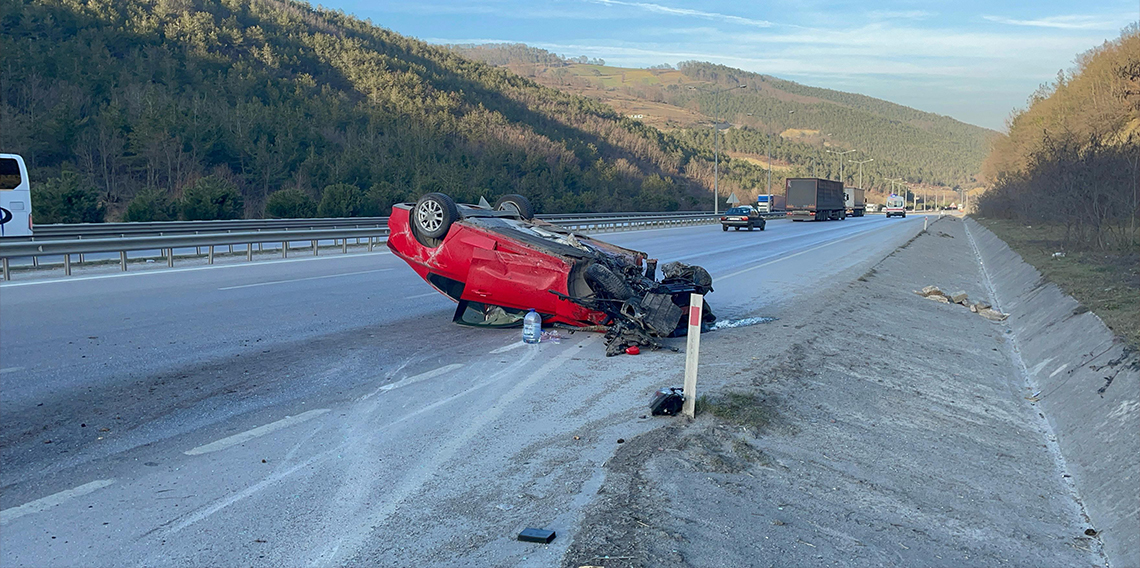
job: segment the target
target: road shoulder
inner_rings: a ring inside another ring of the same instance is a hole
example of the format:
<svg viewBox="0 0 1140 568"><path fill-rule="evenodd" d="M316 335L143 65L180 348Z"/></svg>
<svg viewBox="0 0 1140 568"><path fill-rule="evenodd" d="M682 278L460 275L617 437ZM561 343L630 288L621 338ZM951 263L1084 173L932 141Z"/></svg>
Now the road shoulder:
<svg viewBox="0 0 1140 568"><path fill-rule="evenodd" d="M643 566L894 565L1014 565L1059 566L1104 565L1098 539L1084 535L1088 527L1038 408L1032 403L1014 363L1006 326L981 318L963 306L935 302L911 293L929 284L988 301L984 279L960 219L944 218L855 280L796 300L784 308L778 325L740 328L702 338L702 410L694 422L663 418L663 427L627 442L607 465L606 482L584 516L563 565Z"/></svg>

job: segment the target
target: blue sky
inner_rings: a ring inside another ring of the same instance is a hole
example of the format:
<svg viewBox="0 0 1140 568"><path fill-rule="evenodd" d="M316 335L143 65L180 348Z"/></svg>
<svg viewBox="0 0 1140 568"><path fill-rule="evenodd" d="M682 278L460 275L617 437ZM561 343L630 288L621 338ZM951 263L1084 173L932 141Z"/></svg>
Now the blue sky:
<svg viewBox="0 0 1140 568"><path fill-rule="evenodd" d="M1119 35L1122 28L1140 18L1139 0L941 1L852 2L775 0L770 2L651 0L430 0L370 2L363 0L325 0L321 5L342 10L402 34L434 43L521 42L565 55L606 59L607 64L636 67L690 60L709 61L812 85L865 94L1001 131L1012 110L1024 106L1029 95L1043 83L1055 80L1058 70L1072 68L1076 55Z"/></svg>

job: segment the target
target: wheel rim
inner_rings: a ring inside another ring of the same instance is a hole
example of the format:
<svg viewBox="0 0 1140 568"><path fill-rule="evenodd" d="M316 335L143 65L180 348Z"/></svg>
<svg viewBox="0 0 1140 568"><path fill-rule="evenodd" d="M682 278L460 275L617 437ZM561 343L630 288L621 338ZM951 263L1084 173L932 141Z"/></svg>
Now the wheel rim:
<svg viewBox="0 0 1140 568"><path fill-rule="evenodd" d="M503 211L512 212L517 215L521 215L521 210L515 203L507 201L499 205L498 210Z"/></svg>
<svg viewBox="0 0 1140 568"><path fill-rule="evenodd" d="M427 200L421 204L417 212L417 221L422 229L430 232L438 230L442 225L444 217L443 207L437 202L433 200Z"/></svg>

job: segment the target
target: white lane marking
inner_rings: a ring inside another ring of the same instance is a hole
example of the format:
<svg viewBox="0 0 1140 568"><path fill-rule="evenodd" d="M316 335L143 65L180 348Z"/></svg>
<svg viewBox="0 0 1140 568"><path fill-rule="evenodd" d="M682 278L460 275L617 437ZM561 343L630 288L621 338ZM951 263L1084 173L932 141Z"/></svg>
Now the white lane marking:
<svg viewBox="0 0 1140 568"><path fill-rule="evenodd" d="M187 455L199 455L224 449L302 422L315 418L330 411L330 409L315 409L268 424L203 445L184 452Z"/></svg>
<svg viewBox="0 0 1140 568"><path fill-rule="evenodd" d="M1069 366L1068 363L1064 363L1066 364L1063 364L1050 374L1049 378L1055 377L1054 376L1061 372Z"/></svg>
<svg viewBox="0 0 1140 568"><path fill-rule="evenodd" d="M800 234L780 233L776 236L764 241L765 246L778 242L794 240L799 240L805 237L811 237L825 235L834 232L840 232L847 228L843 226L827 226L819 228L814 232L804 235ZM745 243L721 248L715 251L715 254L721 254L738 250L755 248L757 245L753 242L749 243ZM670 256L669 259L675 261L683 261L695 258L701 258L711 254L708 252L699 252L677 256ZM864 229L857 232L860 233L865 232L870 229Z"/></svg>
<svg viewBox="0 0 1140 568"><path fill-rule="evenodd" d="M374 503L370 510L370 515L337 533L338 539L327 546L323 555L319 553L310 559L307 565L316 566L344 564L347 557L358 551L364 542L368 539L373 527L383 524L399 507L432 480L445 464L462 452L468 451L472 439L507 412L526 393L533 390L535 385L562 366L580 350L564 345L561 352L554 355L544 354L548 359L543 365L518 382L492 404L469 416L466 428L458 434L441 442L434 454L428 454L417 469L419 473L411 472L399 483L389 488L383 493L384 503ZM473 390L484 388L480 386L433 403L420 412L446 403ZM517 361L523 369L537 355L537 351L528 353ZM577 344L581 346L589 346L598 338L592 337ZM516 367L512 366L504 376L517 377ZM340 557L330 555L331 550L340 552ZM405 416L393 424L411 417Z"/></svg>
<svg viewBox="0 0 1140 568"><path fill-rule="evenodd" d="M156 269L144 271L110 274L104 275L71 277L63 276L47 280L43 280L0 284L0 288L6 288L58 283L81 282L85 281L178 273L220 269L261 266L288 263L332 260L381 255L392 255L390 251L369 252L302 258L298 258L245 262L238 264L214 265L197 267Z"/></svg>
<svg viewBox="0 0 1140 568"><path fill-rule="evenodd" d="M410 296L403 298L406 300L416 299L431 296L442 295L438 292L433 291L433 292L416 295Z"/></svg>
<svg viewBox="0 0 1140 568"><path fill-rule="evenodd" d="M387 384L380 387L374 391L363 396L357 399L358 402L365 400L377 394L410 385L419 382L430 379L463 367L463 364L450 364L445 366L410 377L401 380L394 383Z"/></svg>
<svg viewBox="0 0 1140 568"><path fill-rule="evenodd" d="M354 272L337 274L308 277L284 280L263 282L259 283L240 285L218 288L219 291L247 288L287 283L347 276L374 273L395 270L391 268L385 268L383 269L378 269Z"/></svg>
<svg viewBox="0 0 1140 568"><path fill-rule="evenodd" d="M499 354L507 352L518 348L527 345L526 343L521 340L517 342L495 349L489 352L492 354Z"/></svg>
<svg viewBox="0 0 1140 568"><path fill-rule="evenodd" d="M0 374L4 374L19 371L24 369L24 367L20 367L19 366L15 367L11 367L2 369L0 369Z"/></svg>
<svg viewBox="0 0 1140 568"><path fill-rule="evenodd" d="M788 255L726 275L720 276L716 276L715 279L720 281L747 273L760 268L792 258L842 242L867 235L874 232L884 229L899 226L896 224L891 224L860 232L841 239L834 240L793 254Z"/></svg>
<svg viewBox="0 0 1140 568"><path fill-rule="evenodd" d="M0 525L6 524L13 520L26 515L40 512L63 503L73 498L88 494L114 483L114 478L95 481L67 490L15 507L0 511Z"/></svg>

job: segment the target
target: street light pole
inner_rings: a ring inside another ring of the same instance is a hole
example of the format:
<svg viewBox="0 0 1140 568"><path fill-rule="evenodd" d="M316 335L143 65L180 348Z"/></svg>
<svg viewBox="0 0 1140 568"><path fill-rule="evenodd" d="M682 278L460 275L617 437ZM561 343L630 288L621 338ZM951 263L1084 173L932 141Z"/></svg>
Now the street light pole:
<svg viewBox="0 0 1140 568"><path fill-rule="evenodd" d="M842 152L838 152L830 150L827 150L828 153L835 154L839 156L839 160L841 168L840 182L845 182L843 171L843 161L842 156L848 153L857 151L857 149L851 149Z"/></svg>
<svg viewBox="0 0 1140 568"><path fill-rule="evenodd" d="M859 187L863 189L867 189L863 185L862 167L864 163L868 163L874 161L873 157L872 159L869 159L861 161L849 160L851 163L855 163L859 165L859 181L860 179Z"/></svg>
<svg viewBox="0 0 1140 568"><path fill-rule="evenodd" d="M771 158L770 137L770 133L766 133L766 140L768 168L767 173L767 181L765 193L769 195L771 194ZM771 210L771 199L769 196L769 207Z"/></svg>
<svg viewBox="0 0 1140 568"><path fill-rule="evenodd" d="M720 94L732 88L724 88L714 91L714 159L714 215L719 215L719 131L720 127L719 118L719 102ZM731 87L734 88L746 89L747 85L741 85L738 87ZM690 89L697 90L696 87L689 87Z"/></svg>

